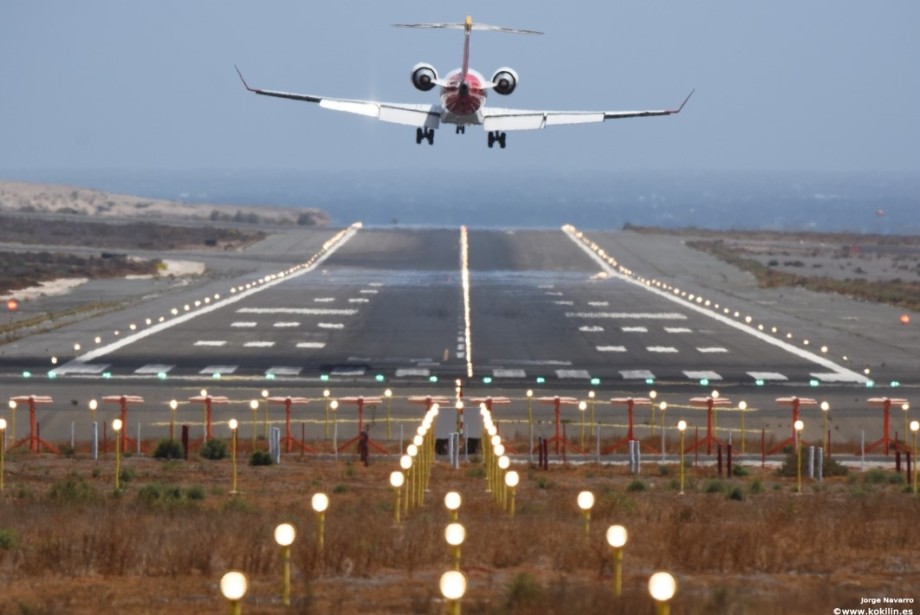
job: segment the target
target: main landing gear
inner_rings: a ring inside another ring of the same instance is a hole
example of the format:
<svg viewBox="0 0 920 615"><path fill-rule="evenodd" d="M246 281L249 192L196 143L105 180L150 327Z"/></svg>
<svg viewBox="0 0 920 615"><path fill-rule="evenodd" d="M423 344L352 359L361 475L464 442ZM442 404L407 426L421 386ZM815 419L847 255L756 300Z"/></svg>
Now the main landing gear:
<svg viewBox="0 0 920 615"><path fill-rule="evenodd" d="M434 129L430 128L424 128L418 127L416 133L416 143L421 144L423 140L428 140L429 145L433 145L434 135Z"/></svg>
<svg viewBox="0 0 920 615"><path fill-rule="evenodd" d="M493 148L494 144L497 142L502 150L506 147L506 133L498 131L493 131L488 133L488 147Z"/></svg>

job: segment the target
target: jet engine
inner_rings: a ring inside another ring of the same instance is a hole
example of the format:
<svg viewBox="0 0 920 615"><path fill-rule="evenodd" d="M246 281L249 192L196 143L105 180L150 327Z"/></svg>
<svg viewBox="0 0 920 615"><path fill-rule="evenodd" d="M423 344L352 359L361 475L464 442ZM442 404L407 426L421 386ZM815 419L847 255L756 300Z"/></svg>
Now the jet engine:
<svg viewBox="0 0 920 615"><path fill-rule="evenodd" d="M427 92L434 88L438 77L437 72L432 65L425 63L419 63L413 67L411 77L413 85L419 90Z"/></svg>
<svg viewBox="0 0 920 615"><path fill-rule="evenodd" d="M515 90L518 80L518 74L512 69L508 67L501 67L493 75L491 79L494 91L501 95L509 95Z"/></svg>

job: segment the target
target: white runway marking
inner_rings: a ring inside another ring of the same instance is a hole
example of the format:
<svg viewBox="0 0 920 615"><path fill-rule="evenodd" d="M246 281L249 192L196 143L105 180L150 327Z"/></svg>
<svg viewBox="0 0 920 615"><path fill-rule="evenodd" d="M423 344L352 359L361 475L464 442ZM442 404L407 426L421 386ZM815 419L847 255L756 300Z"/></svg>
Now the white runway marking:
<svg viewBox="0 0 920 615"><path fill-rule="evenodd" d="M318 323L318 327L322 329L344 329L345 325L342 323L326 323L322 322Z"/></svg>
<svg viewBox="0 0 920 615"><path fill-rule="evenodd" d="M56 369L54 371L57 375L70 374L99 374L105 371L111 364L95 364L83 363L85 364L66 365Z"/></svg>
<svg viewBox="0 0 920 615"><path fill-rule="evenodd" d="M384 285L384 284L380 282L370 282L368 285L368 286L373 287L377 287L377 288L385 286Z"/></svg>
<svg viewBox="0 0 920 615"><path fill-rule="evenodd" d="M236 328L253 328L257 326L257 322L251 321L240 321L231 323L231 327Z"/></svg>
<svg viewBox="0 0 920 615"><path fill-rule="evenodd" d="M332 370L331 375L336 376L361 376L365 374L366 370L365 368L352 368L340 367Z"/></svg>
<svg viewBox="0 0 920 615"><path fill-rule="evenodd" d="M560 360L526 360L504 359L494 359L489 362L496 365L514 365L537 366L568 366L572 365L572 361Z"/></svg>
<svg viewBox="0 0 920 615"><path fill-rule="evenodd" d="M721 347L698 347L697 350L702 353L727 353L728 349Z"/></svg>
<svg viewBox="0 0 920 615"><path fill-rule="evenodd" d="M395 373L396 377L429 377L430 373L430 369L420 368L398 368Z"/></svg>
<svg viewBox="0 0 920 615"><path fill-rule="evenodd" d="M300 342L296 344L297 348L322 349L326 346L326 342Z"/></svg>
<svg viewBox="0 0 920 615"><path fill-rule="evenodd" d="M538 286L539 289L550 289L554 288L554 285L552 284L546 284Z"/></svg>
<svg viewBox="0 0 920 615"><path fill-rule="evenodd" d="M239 313L264 314L278 314L301 315L324 316L336 315L347 316L355 315L358 311L353 309L318 308L241 308L236 311Z"/></svg>
<svg viewBox="0 0 920 615"><path fill-rule="evenodd" d="M555 303L553 304L560 305L570 306L574 305L574 302L569 300L557 300L553 302Z"/></svg>
<svg viewBox="0 0 920 615"><path fill-rule="evenodd" d="M650 346L646 348L648 352L659 353L678 353L678 349L674 347L662 346Z"/></svg>
<svg viewBox="0 0 920 615"><path fill-rule="evenodd" d="M370 301L369 299L365 298L351 298L347 301L349 301L349 303L369 303Z"/></svg>
<svg viewBox="0 0 920 615"><path fill-rule="evenodd" d="M593 307L608 307L610 302L606 301L589 301L588 304L589 305Z"/></svg>
<svg viewBox="0 0 920 615"><path fill-rule="evenodd" d="M626 352L626 346L616 346L612 345L610 346L596 346L597 351L602 352Z"/></svg>
<svg viewBox="0 0 920 615"><path fill-rule="evenodd" d="M628 326L626 327L621 327L621 331L625 333L648 333L648 328L641 326Z"/></svg>
<svg viewBox="0 0 920 615"><path fill-rule="evenodd" d="M829 373L810 373L811 376L823 382L827 382L862 383L866 380L861 376L857 374L850 374L835 372Z"/></svg>
<svg viewBox="0 0 920 615"><path fill-rule="evenodd" d="M579 331L586 332L603 332L605 328L598 326L581 326L580 328L579 326Z"/></svg>
<svg viewBox="0 0 920 615"><path fill-rule="evenodd" d="M688 333L692 333L691 329L683 327L665 327L664 330L668 333L677 334Z"/></svg>
<svg viewBox="0 0 920 615"><path fill-rule="evenodd" d="M750 376L756 380L771 381L787 381L788 379L786 376L780 373L772 372L747 372Z"/></svg>
<svg viewBox="0 0 920 615"><path fill-rule="evenodd" d="M623 379L630 380L634 380L638 379L643 380L655 379L654 375L651 371L645 370L621 370L620 373Z"/></svg>
<svg viewBox="0 0 920 615"><path fill-rule="evenodd" d="M468 229L464 224L460 229L460 258L461 288L463 301L464 317L464 328L463 333L465 340L465 359L467 370L467 378L472 378L474 371L472 351L471 295L470 288L469 255Z"/></svg>
<svg viewBox="0 0 920 615"><path fill-rule="evenodd" d="M556 370L557 377L561 379L590 379L590 375L588 371L584 370L576 370Z"/></svg>
<svg viewBox="0 0 920 615"><path fill-rule="evenodd" d="M227 342L223 340L199 340L194 343L194 346L216 347L220 347L225 346Z"/></svg>
<svg viewBox="0 0 920 615"><path fill-rule="evenodd" d="M359 292L362 294L377 294L379 291L375 289L361 289Z"/></svg>
<svg viewBox="0 0 920 615"><path fill-rule="evenodd" d="M238 367L237 365L215 365L211 366L207 366L198 373L211 375L216 374L221 374L221 375L234 373Z"/></svg>
<svg viewBox="0 0 920 615"><path fill-rule="evenodd" d="M283 376L297 376L301 373L302 369L301 367L289 366L281 366L277 367L273 367L266 371L266 375Z"/></svg>
<svg viewBox="0 0 920 615"><path fill-rule="evenodd" d="M327 303L334 302L336 298L330 297L323 297L319 298L314 298L314 302L317 303Z"/></svg>
<svg viewBox="0 0 920 615"><path fill-rule="evenodd" d="M697 381L704 379L712 381L722 380L722 376L716 372L710 371L684 371L684 373L688 379L692 380Z"/></svg>
<svg viewBox="0 0 920 615"><path fill-rule="evenodd" d="M497 368L493 370L493 377L498 378L526 378L526 371L521 369L509 369Z"/></svg>
<svg viewBox="0 0 920 615"><path fill-rule="evenodd" d="M277 328L295 328L300 326L300 322L294 321L284 321L280 322L276 322L273 326Z"/></svg>
<svg viewBox="0 0 920 615"><path fill-rule="evenodd" d="M145 375L163 373L167 373L175 367L175 365L163 364L147 364L134 371L134 374L141 375Z"/></svg>
<svg viewBox="0 0 920 615"><path fill-rule="evenodd" d="M563 296L564 294L563 292L557 291L549 291L545 293L545 294L549 296Z"/></svg>
<svg viewBox="0 0 920 615"><path fill-rule="evenodd" d="M251 348L269 348L275 345L275 341L252 341L244 343L244 347Z"/></svg>
<svg viewBox="0 0 920 615"><path fill-rule="evenodd" d="M567 312L566 316L571 318L594 319L610 319L633 320L686 320L687 316L681 313L669 312L654 313L650 312L639 312L635 313L627 312Z"/></svg>

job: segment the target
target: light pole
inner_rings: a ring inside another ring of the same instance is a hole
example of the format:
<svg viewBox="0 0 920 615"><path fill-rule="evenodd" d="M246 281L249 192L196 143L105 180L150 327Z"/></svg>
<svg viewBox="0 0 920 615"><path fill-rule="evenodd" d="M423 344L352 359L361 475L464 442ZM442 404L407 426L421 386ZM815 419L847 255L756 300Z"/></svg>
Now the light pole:
<svg viewBox="0 0 920 615"><path fill-rule="evenodd" d="M400 466L406 475L405 486L404 509L406 514L408 514L410 503L410 485L413 479L413 475L411 471L413 464L412 458L408 455L402 455L400 458Z"/></svg>
<svg viewBox="0 0 920 615"><path fill-rule="evenodd" d="M904 437L906 442L908 435L909 430L908 415L909 410L910 406L908 402L905 401L901 406L901 408L904 413Z"/></svg>
<svg viewBox="0 0 920 615"><path fill-rule="evenodd" d="M595 436L596 425L595 402L596 394L594 390L590 390L588 393L589 400L588 404L590 409L590 423L589 438L594 440Z"/></svg>
<svg viewBox="0 0 920 615"><path fill-rule="evenodd" d="M96 422L96 414L98 407L98 401L95 399L91 399L88 403L88 408L91 414L91 422L94 423Z"/></svg>
<svg viewBox="0 0 920 615"><path fill-rule="evenodd" d="M648 587L650 595L656 603L656 611L657 615L669 615L670 611L669 606L669 602L675 594L677 589L677 582L673 575L667 572L656 572L649 578Z"/></svg>
<svg viewBox="0 0 920 615"><path fill-rule="evenodd" d="M745 421L745 414L747 410L748 406L747 402L743 400L739 402L738 407L740 413L741 433L741 453L745 455L746 449Z"/></svg>
<svg viewBox="0 0 920 615"><path fill-rule="evenodd" d="M584 520L585 536L586 542L589 538L590 524L590 512L595 502L595 498L593 493L589 491L581 491L577 497L577 506L581 509Z"/></svg>
<svg viewBox="0 0 920 615"><path fill-rule="evenodd" d="M391 439L391 407L392 393L391 389L386 389L384 392L384 397L386 401L386 436L388 440Z"/></svg>
<svg viewBox="0 0 920 615"><path fill-rule="evenodd" d="M4 491L4 476L5 472L4 463L4 454L6 446L6 430L7 424L5 419L0 418L0 492Z"/></svg>
<svg viewBox="0 0 920 615"><path fill-rule="evenodd" d="M532 411L533 391L529 388L526 392L529 430L530 459L531 463L533 460L532 452L534 447L533 434L533 416Z"/></svg>
<svg viewBox="0 0 920 615"><path fill-rule="evenodd" d="M801 419L794 422L794 427L796 434L796 453L797 459L796 463L797 467L797 493L801 493L802 488L801 453L801 433L804 427L804 423Z"/></svg>
<svg viewBox="0 0 920 615"><path fill-rule="evenodd" d="M330 397L331 393L329 389L323 389L324 407L324 436L327 440L329 437L329 430L330 408Z"/></svg>
<svg viewBox="0 0 920 615"><path fill-rule="evenodd" d="M239 423L236 418L229 419L229 427L231 431L231 450L232 472L232 486L231 495L235 495L239 494L238 487L237 458L237 436Z"/></svg>
<svg viewBox="0 0 920 615"><path fill-rule="evenodd" d="M825 456L828 455L828 416L830 405L827 401L821 401L820 408L822 412L822 444ZM905 425L906 427L906 420Z"/></svg>
<svg viewBox="0 0 920 615"><path fill-rule="evenodd" d="M650 420L650 435L654 436L655 430L655 400L657 397L657 391L651 390L648 395L648 397L650 400L650 413L651 411Z"/></svg>
<svg viewBox="0 0 920 615"><path fill-rule="evenodd" d="M283 523L277 526L274 531L274 538L276 542L282 549L283 571L282 602L284 606L290 606L291 578L290 562L291 558L291 546L295 539L296 535L295 529L291 524Z"/></svg>
<svg viewBox="0 0 920 615"><path fill-rule="evenodd" d="M264 437L268 442L269 438L269 405L268 403L269 391L264 388L261 392L261 396L265 404L263 427Z"/></svg>
<svg viewBox="0 0 920 615"><path fill-rule="evenodd" d="M11 419L10 420L10 435L11 439L15 442L16 436L16 423L15 419L17 406L17 402L11 398L8 403L8 406L10 410Z"/></svg>
<svg viewBox="0 0 920 615"><path fill-rule="evenodd" d="M461 506L462 500L461 494L455 491L451 491L446 494L444 498L444 504L449 512L449 515L452 522L457 522L459 515L459 507Z"/></svg>
<svg viewBox="0 0 920 615"><path fill-rule="evenodd" d="M508 471L505 476L505 482L507 487L510 488L510 497L509 516L513 519L515 512L515 501L516 487L519 483L519 474L515 471Z"/></svg>
<svg viewBox="0 0 920 615"><path fill-rule="evenodd" d="M446 542L452 547L451 551L452 565L453 570L460 571L460 548L465 539L465 529L462 524L454 522L446 526L444 534Z"/></svg>
<svg viewBox="0 0 920 615"><path fill-rule="evenodd" d="M506 455L502 454L498 459L497 465L500 472L496 474L497 490L497 502L504 511L506 498L506 485L504 480L505 472L510 468L510 458Z"/></svg>
<svg viewBox="0 0 920 615"><path fill-rule="evenodd" d="M447 602L448 610L448 615L460 615L460 601L465 593L467 586L467 581L465 575L461 572L456 570L452 570L444 573L440 578L439 585L441 593Z"/></svg>
<svg viewBox="0 0 920 615"><path fill-rule="evenodd" d="M626 528L620 525L614 525L609 527L606 534L606 538L613 551L613 564L614 598L620 598L622 591L622 570L623 548L627 542L628 534Z"/></svg>
<svg viewBox="0 0 920 615"><path fill-rule="evenodd" d="M119 441L118 437L123 426L121 419L117 418L112 421L112 427L115 434L116 448L115 446L116 457L114 487L115 491L118 492L120 488L120 469L121 447L122 446L118 445Z"/></svg>
<svg viewBox="0 0 920 615"><path fill-rule="evenodd" d="M665 413L668 407L668 403L662 400L659 404L659 415L661 427L661 441L660 446L661 460L664 461L666 453L666 444Z"/></svg>
<svg viewBox="0 0 920 615"><path fill-rule="evenodd" d="M178 405L177 400L173 399L169 401L170 414L171 412L170 425L170 439L171 441L175 440L175 427L176 413Z"/></svg>
<svg viewBox="0 0 920 615"><path fill-rule="evenodd" d="M677 425L680 435L680 461L679 465L680 475L680 495L684 494L685 474L684 454L685 452L685 431L687 427L686 421L680 420Z"/></svg>
<svg viewBox="0 0 920 615"><path fill-rule="evenodd" d="M913 492L916 496L918 492L917 462L918 446L918 431L920 431L920 421L915 421L910 422L910 429L913 434Z"/></svg>
<svg viewBox="0 0 920 615"><path fill-rule="evenodd" d="M257 416L258 412L259 404L258 400L254 399L249 402L249 406L252 413L252 430L251 443L252 451L255 452L257 436Z"/></svg>
<svg viewBox="0 0 920 615"><path fill-rule="evenodd" d="M395 525L399 526L400 520L401 496L401 488L405 481L405 475L399 470L391 472L389 480L391 486L394 490L396 499L395 508Z"/></svg>
<svg viewBox="0 0 920 615"><path fill-rule="evenodd" d="M587 404L584 400L578 401L578 409L581 415L581 438L580 440L582 450L585 448L586 426L586 416Z"/></svg>
<svg viewBox="0 0 920 615"><path fill-rule="evenodd" d="M222 594L230 603L230 611L231 615L241 615L241 600L246 593L248 584L246 576L242 572L236 571L229 571L223 575L220 581L220 590Z"/></svg>
<svg viewBox="0 0 920 615"><path fill-rule="evenodd" d="M311 503L312 508L317 514L317 543L319 551L322 552L324 548L324 536L325 512L329 505L329 499L327 495L323 493L317 493L312 496Z"/></svg>

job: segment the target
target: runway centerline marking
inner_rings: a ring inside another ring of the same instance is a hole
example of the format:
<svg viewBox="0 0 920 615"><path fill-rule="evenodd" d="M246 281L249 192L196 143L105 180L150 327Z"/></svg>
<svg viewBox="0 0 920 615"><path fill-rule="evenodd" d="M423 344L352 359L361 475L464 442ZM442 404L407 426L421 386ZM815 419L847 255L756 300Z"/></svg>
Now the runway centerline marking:
<svg viewBox="0 0 920 615"><path fill-rule="evenodd" d="M591 249L583 235L570 225L566 225L562 229L565 234L612 278L626 282L666 299L686 309L691 310L747 334L796 356L831 370L833 373L822 373L821 376L842 381L866 384L869 379L826 358L773 337L768 334L741 323L693 302L647 284L619 272ZM815 378L824 379L815 374Z"/></svg>

